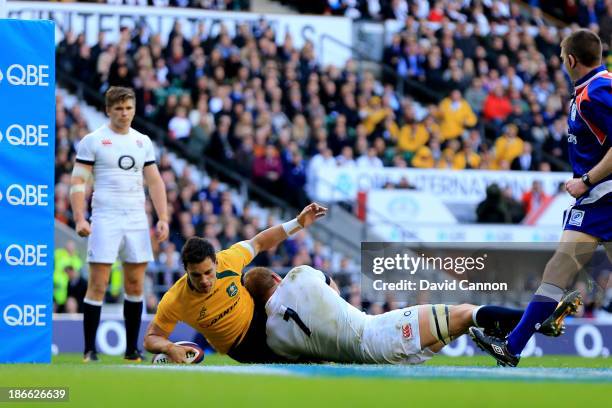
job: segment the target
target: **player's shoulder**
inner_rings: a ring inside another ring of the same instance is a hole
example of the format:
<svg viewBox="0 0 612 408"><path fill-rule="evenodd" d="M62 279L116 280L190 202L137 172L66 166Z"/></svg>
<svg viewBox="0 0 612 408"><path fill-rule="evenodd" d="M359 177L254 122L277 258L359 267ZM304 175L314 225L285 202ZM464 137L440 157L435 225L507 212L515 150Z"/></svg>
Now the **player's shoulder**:
<svg viewBox="0 0 612 408"><path fill-rule="evenodd" d="M178 301L180 298L180 292L185 288L186 282L186 274L180 278L169 288L161 299L160 304L167 307Z"/></svg>
<svg viewBox="0 0 612 408"><path fill-rule="evenodd" d="M588 97L584 99L605 104L605 105L612 106L612 73L607 73L597 78L596 78L587 85L586 90Z"/></svg>
<svg viewBox="0 0 612 408"><path fill-rule="evenodd" d="M93 141L102 139L106 137L110 136L110 130L107 125L103 125L85 135L81 141Z"/></svg>
<svg viewBox="0 0 612 408"><path fill-rule="evenodd" d="M85 150L94 155L98 147L102 146L110 142L110 135L108 132L108 127L104 125L100 127L84 136L78 143L78 153L81 155L85 154Z"/></svg>
<svg viewBox="0 0 612 408"><path fill-rule="evenodd" d="M301 265L293 268L287 275L291 280L304 279L312 279L321 280L321 279L325 280L325 276L324 273L308 265Z"/></svg>
<svg viewBox="0 0 612 408"><path fill-rule="evenodd" d="M230 257L228 258L249 256L254 257L254 249L251 244L247 241L241 241L232 245L228 248L221 250L216 253L217 258L222 257L220 258Z"/></svg>

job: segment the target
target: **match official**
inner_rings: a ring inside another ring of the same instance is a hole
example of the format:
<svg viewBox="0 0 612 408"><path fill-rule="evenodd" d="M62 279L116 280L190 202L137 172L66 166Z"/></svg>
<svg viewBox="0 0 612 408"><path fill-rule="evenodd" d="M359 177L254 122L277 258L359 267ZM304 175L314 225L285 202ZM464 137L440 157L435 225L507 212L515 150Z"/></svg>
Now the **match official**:
<svg viewBox="0 0 612 408"><path fill-rule="evenodd" d="M575 93L571 102L568 123L568 144L570 160L574 175L566 184L566 189L576 200L575 204L565 212L563 223L564 229L558 249L546 266L541 284L516 328L511 332L506 340L498 339L486 335L478 328L471 328L470 333L477 345L495 358L501 366L517 366L520 354L535 331L549 319L561 319L566 315L575 311L581 302L579 292L575 291L565 294L567 287L571 285L576 275L589 261L600 243L604 244L609 257L612 261L612 169L612 76L602 64L602 46L600 38L595 33L585 29L578 29L561 42L561 59L575 87Z"/></svg>
<svg viewBox="0 0 612 408"><path fill-rule="evenodd" d="M109 280L111 268L118 256L123 263L125 296L124 305L124 315L126 331L125 360L142 361L142 355L137 346L143 303L143 284L147 263L153 260L148 220L145 210L145 197L143 179L147 185L158 219L155 233L157 240L162 241L168 237L167 201L165 187L155 161L154 147L149 137L131 128L135 113L135 94L131 88L111 87L104 96L109 123L87 135L80 141L71 180L70 198L78 235L89 238L87 256L89 267L88 287L84 302L84 362L98 361L95 342L103 301ZM91 223L85 218L86 206L85 192L87 183L93 178L93 190Z"/></svg>

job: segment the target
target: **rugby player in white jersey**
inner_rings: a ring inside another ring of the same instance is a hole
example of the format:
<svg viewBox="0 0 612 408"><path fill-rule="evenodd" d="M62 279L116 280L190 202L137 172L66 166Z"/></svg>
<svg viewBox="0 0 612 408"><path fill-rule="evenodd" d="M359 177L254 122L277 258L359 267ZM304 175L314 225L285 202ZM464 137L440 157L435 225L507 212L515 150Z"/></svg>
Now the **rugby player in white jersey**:
<svg viewBox="0 0 612 408"><path fill-rule="evenodd" d="M155 231L156 239L160 241L167 239L169 231L166 193L164 183L157 168L153 145L149 137L131 128L135 112L135 94L131 88L111 87L105 95L106 110L110 122L82 138L78 146L76 160L72 174L70 196L77 232L80 236L89 237L87 256L89 267L88 287L84 301L84 362L98 360L95 342L103 301L109 280L112 265L118 256L123 264L125 297L124 302L124 315L126 331L126 343L125 358L132 361L142 361L142 356L137 346L143 303L143 284L147 263L153 260L148 220L145 210L144 182L148 186L149 194L158 218ZM87 183L93 178L93 190L91 223L85 218L86 206L85 192Z"/></svg>
<svg viewBox="0 0 612 408"><path fill-rule="evenodd" d="M352 363L405 364L419 364L429 359L453 339L467 332L469 327L475 325L500 334L509 332L522 317L523 311L495 306L455 305L421 305L395 310L379 315L367 315L347 302L341 297L333 280L319 270L303 265L292 269L284 279L267 268L257 267L247 272L244 277L244 284L256 301L265 305L267 315L266 332L268 346L278 355L294 361L328 361ZM547 335L558 335L563 332L562 321L555 323L551 321L540 328L540 333Z"/></svg>

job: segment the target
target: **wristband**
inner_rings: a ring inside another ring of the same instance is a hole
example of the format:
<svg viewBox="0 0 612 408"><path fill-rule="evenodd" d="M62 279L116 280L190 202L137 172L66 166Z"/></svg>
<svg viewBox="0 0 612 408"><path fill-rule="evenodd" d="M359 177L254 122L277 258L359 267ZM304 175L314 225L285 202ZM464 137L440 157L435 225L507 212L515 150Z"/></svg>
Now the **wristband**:
<svg viewBox="0 0 612 408"><path fill-rule="evenodd" d="M282 224L282 226L287 236L290 236L294 234L303 228L299 223L296 218Z"/></svg>

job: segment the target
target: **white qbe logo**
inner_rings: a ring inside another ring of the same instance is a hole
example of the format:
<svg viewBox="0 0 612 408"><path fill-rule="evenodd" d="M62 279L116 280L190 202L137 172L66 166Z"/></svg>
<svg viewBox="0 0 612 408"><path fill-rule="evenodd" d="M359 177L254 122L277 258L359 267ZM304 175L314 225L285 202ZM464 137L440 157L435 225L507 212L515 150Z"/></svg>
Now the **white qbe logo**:
<svg viewBox="0 0 612 408"><path fill-rule="evenodd" d="M45 207L49 205L47 191L49 186L45 185L27 185L11 184L6 190L4 197L9 204L15 206L40 206ZM1 191L0 192L0 201L3 197Z"/></svg>
<svg viewBox="0 0 612 408"><path fill-rule="evenodd" d="M11 64L6 70L4 76L0 69L0 83L5 78L10 85L19 86L36 86L49 87L49 65L35 65L29 64L25 65L17 64Z"/></svg>
<svg viewBox="0 0 612 408"><path fill-rule="evenodd" d="M38 245L24 244L26 245L10 244L4 252L4 259L7 264L11 266L47 266L48 263L46 259L48 255L47 252L47 245Z"/></svg>
<svg viewBox="0 0 612 408"><path fill-rule="evenodd" d="M28 304L21 306L15 304L11 304L6 307L3 313L4 322L9 326L15 327L16 326L47 326L44 320L47 315L45 312L46 305L32 305Z"/></svg>

